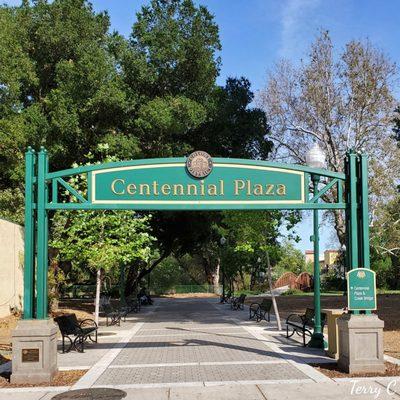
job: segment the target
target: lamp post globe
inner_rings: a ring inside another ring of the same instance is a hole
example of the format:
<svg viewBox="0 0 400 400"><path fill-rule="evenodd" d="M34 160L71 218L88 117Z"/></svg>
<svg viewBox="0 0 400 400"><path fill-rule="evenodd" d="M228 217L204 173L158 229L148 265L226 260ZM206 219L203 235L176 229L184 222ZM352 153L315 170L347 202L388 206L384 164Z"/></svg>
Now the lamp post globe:
<svg viewBox="0 0 400 400"><path fill-rule="evenodd" d="M324 152L318 144L319 143L314 143L314 144L308 152L307 151L306 158L306 162L310 167L317 168L323 168L325 167L326 157Z"/></svg>

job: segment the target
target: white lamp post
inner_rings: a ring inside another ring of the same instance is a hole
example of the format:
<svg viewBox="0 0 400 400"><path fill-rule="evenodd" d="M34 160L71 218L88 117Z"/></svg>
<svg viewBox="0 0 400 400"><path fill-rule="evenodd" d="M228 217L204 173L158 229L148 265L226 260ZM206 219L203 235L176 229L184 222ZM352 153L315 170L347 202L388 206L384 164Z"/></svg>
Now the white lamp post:
<svg viewBox="0 0 400 400"><path fill-rule="evenodd" d="M319 254L319 221L318 208L313 208L313 228L314 260L314 308L315 312L314 331L311 339L308 345L315 348L324 348L324 342L323 333L321 327L321 312L320 289L320 277ZM318 144L316 142L306 155L306 161L309 166L313 168L325 168L325 154ZM321 177L317 174L312 174L311 176L313 184L314 196L318 193L318 184Z"/></svg>
<svg viewBox="0 0 400 400"><path fill-rule="evenodd" d="M314 144L311 149L307 152L306 157L306 162L310 167L317 168L324 168L325 166L326 159L325 158L325 154L324 152L318 144L319 143L314 143Z"/></svg>

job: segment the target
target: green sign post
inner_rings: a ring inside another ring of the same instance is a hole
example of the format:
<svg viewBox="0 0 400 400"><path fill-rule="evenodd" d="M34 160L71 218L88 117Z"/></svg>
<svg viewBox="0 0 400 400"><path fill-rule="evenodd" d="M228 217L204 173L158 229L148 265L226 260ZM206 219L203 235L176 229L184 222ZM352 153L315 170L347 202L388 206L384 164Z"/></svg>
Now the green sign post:
<svg viewBox="0 0 400 400"><path fill-rule="evenodd" d="M377 306L376 297L376 279L375 272L366 268L359 268L351 270L347 274L348 303L348 310L353 311L359 311L376 310Z"/></svg>

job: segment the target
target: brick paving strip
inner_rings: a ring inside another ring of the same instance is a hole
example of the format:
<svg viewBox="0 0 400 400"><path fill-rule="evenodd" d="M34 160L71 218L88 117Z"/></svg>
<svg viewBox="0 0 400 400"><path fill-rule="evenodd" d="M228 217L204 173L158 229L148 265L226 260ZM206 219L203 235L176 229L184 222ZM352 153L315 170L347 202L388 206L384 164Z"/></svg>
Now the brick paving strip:
<svg viewBox="0 0 400 400"><path fill-rule="evenodd" d="M142 322L138 322L122 336L118 342L114 344L113 348L110 349L98 362L93 365L87 373L72 386L72 389L82 389L91 387L102 374L106 371L108 367L128 343L131 338L140 330L144 323ZM158 308L157 304L148 315L154 312Z"/></svg>
<svg viewBox="0 0 400 400"><path fill-rule="evenodd" d="M216 304L215 300L187 300L178 300L160 301L157 313L153 313L144 324L131 335L130 339L103 371L95 382L91 379L92 387L106 387L139 388L181 386L208 386L224 384L290 383L325 381L330 379L299 360L284 357L284 352L257 332L258 327L253 329L235 320L234 314L228 315L224 313L225 309Z"/></svg>

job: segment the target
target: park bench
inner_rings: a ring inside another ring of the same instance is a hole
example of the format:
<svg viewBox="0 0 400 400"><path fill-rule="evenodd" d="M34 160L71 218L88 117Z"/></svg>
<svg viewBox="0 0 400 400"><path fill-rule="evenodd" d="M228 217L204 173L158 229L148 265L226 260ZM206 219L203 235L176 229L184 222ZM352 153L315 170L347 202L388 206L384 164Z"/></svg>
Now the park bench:
<svg viewBox="0 0 400 400"><path fill-rule="evenodd" d="M230 302L232 299L233 295L231 291L228 291L225 295L221 294L220 299L220 303L230 303Z"/></svg>
<svg viewBox="0 0 400 400"><path fill-rule="evenodd" d="M242 294L238 297L236 297L232 298L231 303L231 309L235 310L244 309L244 303L246 296L246 294Z"/></svg>
<svg viewBox="0 0 400 400"><path fill-rule="evenodd" d="M141 306L140 302L137 297L138 296L131 296L126 298L126 307L127 307L129 311L127 312L134 312L136 313L140 311Z"/></svg>
<svg viewBox="0 0 400 400"><path fill-rule="evenodd" d="M260 322L263 318L264 319L268 322L270 322L270 312L272 305L272 300L268 298L269 299L263 299L261 303L252 303L249 308L249 319L256 319L256 322Z"/></svg>
<svg viewBox="0 0 400 400"><path fill-rule="evenodd" d="M84 352L84 344L88 339L94 343L97 343L97 333L98 327L95 321L91 319L86 319L79 322L75 314L64 314L53 319L58 324L62 337L62 353L67 353L73 349L79 352ZM70 342L69 348L65 351L65 339L68 339Z"/></svg>
<svg viewBox="0 0 400 400"><path fill-rule="evenodd" d="M126 317L129 311L127 308L121 308L117 310L116 310L112 307L110 303L106 303L101 306L106 317L106 326L116 325L120 326L121 319L124 318L124 322L126 319Z"/></svg>
<svg viewBox="0 0 400 400"><path fill-rule="evenodd" d="M303 346L306 346L306 335L312 337L312 331L314 327L314 323L315 313L313 308L307 308L305 314L302 315L298 314L292 314L287 317L286 322L287 333L286 336L288 338L294 335L294 333L300 334L301 332L303 339ZM321 313L321 331L323 331L326 320L326 314ZM293 331L289 336L289 327Z"/></svg>

